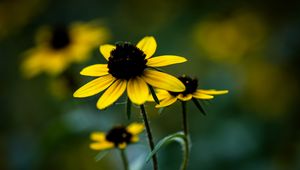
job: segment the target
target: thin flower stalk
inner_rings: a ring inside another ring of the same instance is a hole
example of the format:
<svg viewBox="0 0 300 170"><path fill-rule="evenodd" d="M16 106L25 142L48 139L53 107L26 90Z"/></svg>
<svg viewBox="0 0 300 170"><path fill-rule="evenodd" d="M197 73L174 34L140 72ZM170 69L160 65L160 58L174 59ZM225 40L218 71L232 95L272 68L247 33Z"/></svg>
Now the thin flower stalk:
<svg viewBox="0 0 300 170"><path fill-rule="evenodd" d="M129 166L127 157L125 151L125 149L119 149L120 151L120 153L122 160L124 168L124 170L129 170Z"/></svg>
<svg viewBox="0 0 300 170"><path fill-rule="evenodd" d="M148 140L149 146L151 150L152 151L153 151L155 146L154 143L152 134L151 129L149 123L148 117L146 111L144 107L144 105L140 105L141 113L141 115L144 121L144 125L146 129ZM155 153L152 157L153 168L154 170L158 170L158 163L157 156Z"/></svg>
<svg viewBox="0 0 300 170"><path fill-rule="evenodd" d="M182 124L183 130L185 137L184 147L185 147L183 155L183 161L181 166L181 170L186 170L188 165L189 158L190 152L190 139L189 135L188 124L186 108L186 102L184 101L181 102L182 108Z"/></svg>

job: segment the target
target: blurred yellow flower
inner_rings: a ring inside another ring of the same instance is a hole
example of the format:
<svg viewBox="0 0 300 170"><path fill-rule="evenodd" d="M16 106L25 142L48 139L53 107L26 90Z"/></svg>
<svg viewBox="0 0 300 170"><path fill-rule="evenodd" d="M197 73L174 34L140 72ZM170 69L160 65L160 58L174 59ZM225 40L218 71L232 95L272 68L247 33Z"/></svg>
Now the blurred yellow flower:
<svg viewBox="0 0 300 170"><path fill-rule="evenodd" d="M179 92L185 90L185 87L182 82L175 77L157 70L153 68L184 62L187 60L182 57L171 55L167 55L152 57L156 50L157 45L154 37L148 36L150 37L145 37L135 46L128 42L122 43L117 43L116 46L107 44L100 46L100 51L108 62L108 64L97 64L86 67L80 73L81 75L98 77L98 78L84 85L75 92L73 96L79 98L88 97L97 94L106 89L107 89L97 102L97 106L100 110L106 108L115 102L124 92L127 88L127 93L130 100L135 104L140 105L146 102L149 94L148 85L159 88Z"/></svg>
<svg viewBox="0 0 300 170"><path fill-rule="evenodd" d="M36 37L36 47L28 50L25 54L25 58L21 65L21 69L24 76L30 78L35 76L43 72L54 76L59 74L63 72L71 63L76 62L81 62L87 60L91 51L94 48L105 41L108 37L108 30L100 25L97 21L87 22L88 23L78 22L74 23L69 26L44 27L39 30Z"/></svg>
<svg viewBox="0 0 300 170"><path fill-rule="evenodd" d="M128 144L135 143L139 141L139 137L138 136L144 129L144 125L140 123L131 123L130 125L126 127L122 126L117 126L113 128L106 134L103 132L94 132L91 134L91 138L94 142L90 144L90 148L94 150L103 150L110 149L115 147L121 149L125 149Z"/></svg>
<svg viewBox="0 0 300 170"><path fill-rule="evenodd" d="M266 27L261 18L257 15L251 12L245 11L239 11L234 13L231 17L219 19L207 19L196 25L193 34L194 39L197 47L200 47L202 53L211 59L215 61L219 61L233 63L237 62L243 57L249 53L261 48L266 31Z"/></svg>
<svg viewBox="0 0 300 170"><path fill-rule="evenodd" d="M198 80L197 79L193 79L187 76L184 75L178 78L178 79L182 81L186 88L186 90L182 92L177 92L162 90L157 90L157 96L159 100L161 100L160 104L159 104L154 107L158 108L165 107L170 105L176 102L177 100L178 99L182 101L188 101L194 98L195 99L209 100L214 98L213 94L214 95L219 95L228 93L228 90L212 90L214 89L207 90L201 89L197 89L198 84ZM154 101L153 97L152 96L147 100L151 101Z"/></svg>

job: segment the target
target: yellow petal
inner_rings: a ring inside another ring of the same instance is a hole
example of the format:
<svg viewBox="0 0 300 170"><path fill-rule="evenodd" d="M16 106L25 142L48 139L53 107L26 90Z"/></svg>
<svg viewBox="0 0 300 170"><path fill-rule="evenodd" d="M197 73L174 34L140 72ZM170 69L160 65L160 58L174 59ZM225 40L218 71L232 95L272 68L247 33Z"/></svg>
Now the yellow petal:
<svg viewBox="0 0 300 170"><path fill-rule="evenodd" d="M107 61L108 60L110 56L111 51L116 48L114 45L106 44L105 45L101 45L99 48L99 49L101 53L104 57Z"/></svg>
<svg viewBox="0 0 300 170"><path fill-rule="evenodd" d="M148 59L147 63L146 64L147 66L154 67L158 67L170 65L180 63L186 62L188 60L183 57L171 55L162 55L164 56L159 56Z"/></svg>
<svg viewBox="0 0 300 170"><path fill-rule="evenodd" d="M161 100L169 97L170 95L170 93L168 91L164 90L156 90L155 92L158 99L159 100ZM154 102L155 101L151 93L148 97L147 101L152 102Z"/></svg>
<svg viewBox="0 0 300 170"><path fill-rule="evenodd" d="M137 47L141 50L146 54L146 59L149 58L155 53L157 46L155 38L151 36L147 36L145 37L141 40L138 42Z"/></svg>
<svg viewBox="0 0 300 170"><path fill-rule="evenodd" d="M155 106L157 108L165 107L170 105L177 101L177 98L173 96L169 95L171 96L168 98L166 98L161 101L160 100L160 104Z"/></svg>
<svg viewBox="0 0 300 170"><path fill-rule="evenodd" d="M108 73L108 69L107 64L94 64L96 65L92 65L84 68L80 73L81 75L88 76L100 76L107 75Z"/></svg>
<svg viewBox="0 0 300 170"><path fill-rule="evenodd" d="M130 142L134 143L139 141L139 137L137 136L133 136L130 141Z"/></svg>
<svg viewBox="0 0 300 170"><path fill-rule="evenodd" d="M90 148L94 150L104 150L109 149L114 147L114 144L112 142L104 141L103 142L99 142L93 143L90 144Z"/></svg>
<svg viewBox="0 0 300 170"><path fill-rule="evenodd" d="M45 58L40 54L39 50L33 49L28 51L24 54L26 54L26 58L25 59L22 63L21 68L21 70L23 74L26 78L31 78L39 74L43 71L45 71L42 69L44 69L43 65Z"/></svg>
<svg viewBox="0 0 300 170"><path fill-rule="evenodd" d="M117 146L121 149L125 149L127 145L125 142L120 144Z"/></svg>
<svg viewBox="0 0 300 170"><path fill-rule="evenodd" d="M175 77L165 73L153 70L145 70L143 75L142 78L149 84L154 87L155 87L166 90L176 92L180 92L185 90L185 87L183 83Z"/></svg>
<svg viewBox="0 0 300 170"><path fill-rule="evenodd" d="M101 142L99 141L104 141L105 139L105 133L101 132L93 132L90 137L91 137L92 140L98 141Z"/></svg>
<svg viewBox="0 0 300 170"><path fill-rule="evenodd" d="M144 125L141 123L132 123L126 128L128 132L134 135L136 135L140 133L144 130Z"/></svg>
<svg viewBox="0 0 300 170"><path fill-rule="evenodd" d="M76 91L75 92L73 95L75 97L81 98L91 96L96 94L104 90L112 84L112 82L116 79L110 74L107 75L102 77L100 77L96 79L91 81L80 88Z"/></svg>
<svg viewBox="0 0 300 170"><path fill-rule="evenodd" d="M228 92L228 90L216 90L212 89L208 90L199 89L198 91L197 89L197 92L210 95L216 95L227 94Z"/></svg>
<svg viewBox="0 0 300 170"><path fill-rule="evenodd" d="M100 98L97 103L97 108L102 109L103 109L111 105L112 104L122 95L126 88L126 85L127 81L125 80L121 80L119 79L110 86L103 94Z"/></svg>
<svg viewBox="0 0 300 170"><path fill-rule="evenodd" d="M197 91L193 93L193 97L199 99L212 99L215 97L210 95L209 95L201 93L201 91L200 93L198 89Z"/></svg>
<svg viewBox="0 0 300 170"><path fill-rule="evenodd" d="M184 94L180 94L176 97L179 97L177 98L183 101L187 101L192 99L193 95L192 94L182 95Z"/></svg>
<svg viewBox="0 0 300 170"><path fill-rule="evenodd" d="M128 81L127 88L127 93L130 100L134 103L138 105L144 104L146 101L148 97L149 93L148 85L146 83L142 78L138 77L131 79Z"/></svg>

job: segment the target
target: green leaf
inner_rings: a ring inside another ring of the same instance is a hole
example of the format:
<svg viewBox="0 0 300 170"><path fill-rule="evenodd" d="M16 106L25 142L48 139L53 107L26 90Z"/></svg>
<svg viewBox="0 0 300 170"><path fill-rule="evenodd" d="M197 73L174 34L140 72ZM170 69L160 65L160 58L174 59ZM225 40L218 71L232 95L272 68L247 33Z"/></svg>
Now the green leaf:
<svg viewBox="0 0 300 170"><path fill-rule="evenodd" d="M183 148L186 141L187 143L187 140L183 132L179 131L181 132L177 132L166 137L159 141L152 152L149 153L146 158L146 162L148 162L154 154L156 154L162 146L164 146L172 142L177 142L181 144Z"/></svg>
<svg viewBox="0 0 300 170"><path fill-rule="evenodd" d="M103 150L105 151L100 151L95 157L96 162L97 161L100 161L109 151L110 150Z"/></svg>
<svg viewBox="0 0 300 170"><path fill-rule="evenodd" d="M153 87L149 85L149 88L152 95L156 103L159 104L160 103L153 88Z"/></svg>
<svg viewBox="0 0 300 170"><path fill-rule="evenodd" d="M200 111L202 114L206 116L206 113L204 109L198 101L197 99L193 98L192 99L193 101L196 106Z"/></svg>
<svg viewBox="0 0 300 170"><path fill-rule="evenodd" d="M130 99L128 98L127 97L126 110L127 119L130 120L131 116L131 104L132 104Z"/></svg>

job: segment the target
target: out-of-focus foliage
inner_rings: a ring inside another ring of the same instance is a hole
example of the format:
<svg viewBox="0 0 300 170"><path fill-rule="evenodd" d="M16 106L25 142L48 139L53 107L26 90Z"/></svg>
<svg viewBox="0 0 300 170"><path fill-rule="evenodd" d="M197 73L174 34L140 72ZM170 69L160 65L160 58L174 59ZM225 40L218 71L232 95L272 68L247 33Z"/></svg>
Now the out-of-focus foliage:
<svg viewBox="0 0 300 170"><path fill-rule="evenodd" d="M42 11L46 1L44 0L19 0L13 1L9 0L5 0L0 2L0 40L14 32L18 31L31 21L31 19Z"/></svg>
<svg viewBox="0 0 300 170"><path fill-rule="evenodd" d="M122 169L120 154L113 151L108 154L99 162L95 161L96 152L89 149L90 140L88 135L93 131L106 131L116 124L129 124L125 110L125 97L121 97L116 105L104 111L97 110L95 104L100 95L83 100L73 98L72 93L91 78L84 79L79 74L81 69L92 64L105 62L97 47L93 49L89 60L70 66L60 75L55 78L42 74L30 80L24 79L20 71L20 66L24 58L22 54L35 45L36 30L44 25L68 24L78 21L88 21L99 18L112 34L112 38L102 43L114 43L118 41L130 41L134 43L146 35L154 35L159 45L158 54L176 54L188 58L187 63L163 69L177 76L185 74L197 77L199 81L199 88L229 89L230 93L219 97L204 105L208 116L203 116L192 103L188 103L187 108L192 145L189 169L240 169L247 170L268 169L277 170L300 169L300 115L298 109L299 99L300 10L298 1L208 1L188 0L173 1L169 0L141 1L133 0L117 1L97 0L75 1L71 0L61 1L9 0L0 2L0 66L1 76L0 91L1 95L0 134L0 169L7 170L23 169L66 170ZM164 137L181 129L181 118L180 107L178 103L166 108L159 115L152 102L146 105L156 142ZM164 170L171 170L179 168L181 159L181 150L177 144L170 144L158 153L160 168ZM129 146L126 151L131 162L144 157L148 150L146 138L142 133L141 144ZM132 107L132 121L140 122L139 109ZM144 169L151 169L148 163Z"/></svg>

